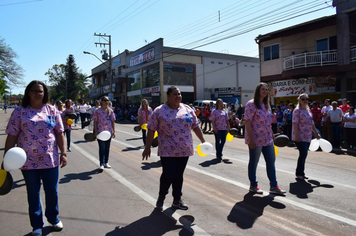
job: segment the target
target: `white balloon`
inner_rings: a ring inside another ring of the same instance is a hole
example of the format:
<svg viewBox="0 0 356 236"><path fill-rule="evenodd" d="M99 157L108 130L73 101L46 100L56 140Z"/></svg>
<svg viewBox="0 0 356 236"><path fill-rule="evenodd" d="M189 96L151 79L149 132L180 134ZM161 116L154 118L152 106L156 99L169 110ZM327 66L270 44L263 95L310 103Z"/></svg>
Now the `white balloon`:
<svg viewBox="0 0 356 236"><path fill-rule="evenodd" d="M10 171L15 170L20 168L25 164L27 157L26 153L22 148L18 147L13 147L7 151L4 157L4 163L3 161L4 167L4 168L6 171Z"/></svg>
<svg viewBox="0 0 356 236"><path fill-rule="evenodd" d="M110 139L111 135L112 134L108 131L103 131L97 135L97 139L98 139L102 141L106 141Z"/></svg>
<svg viewBox="0 0 356 236"><path fill-rule="evenodd" d="M332 150L332 146L330 142L326 140L321 138L319 141L321 149L325 152L331 152Z"/></svg>
<svg viewBox="0 0 356 236"><path fill-rule="evenodd" d="M319 145L319 141L318 139L315 139L311 140L311 142L309 148L310 151L314 151L318 150L320 143Z"/></svg>
<svg viewBox="0 0 356 236"><path fill-rule="evenodd" d="M208 142L203 142L200 148L200 149L202 153L207 155L211 153L213 150L213 146L212 144Z"/></svg>

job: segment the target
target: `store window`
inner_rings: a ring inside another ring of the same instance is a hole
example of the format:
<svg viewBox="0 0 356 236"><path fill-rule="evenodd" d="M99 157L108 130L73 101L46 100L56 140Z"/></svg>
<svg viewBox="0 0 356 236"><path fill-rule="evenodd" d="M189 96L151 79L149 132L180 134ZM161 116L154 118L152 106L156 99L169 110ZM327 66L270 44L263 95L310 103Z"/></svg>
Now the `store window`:
<svg viewBox="0 0 356 236"><path fill-rule="evenodd" d="M128 91L131 91L140 90L140 86L141 80L140 73L139 71L133 74L128 75Z"/></svg>
<svg viewBox="0 0 356 236"><path fill-rule="evenodd" d="M156 66L148 68L143 70L142 75L142 86L143 88L147 88L157 86L161 85L160 84L160 78L159 67L157 64Z"/></svg>
<svg viewBox="0 0 356 236"><path fill-rule="evenodd" d="M193 86L194 84L194 67L192 66L188 66L168 65L164 65L164 85L189 85Z"/></svg>
<svg viewBox="0 0 356 236"><path fill-rule="evenodd" d="M275 60L275 59L279 59L279 44L274 44L276 45L272 45L264 47L264 61Z"/></svg>

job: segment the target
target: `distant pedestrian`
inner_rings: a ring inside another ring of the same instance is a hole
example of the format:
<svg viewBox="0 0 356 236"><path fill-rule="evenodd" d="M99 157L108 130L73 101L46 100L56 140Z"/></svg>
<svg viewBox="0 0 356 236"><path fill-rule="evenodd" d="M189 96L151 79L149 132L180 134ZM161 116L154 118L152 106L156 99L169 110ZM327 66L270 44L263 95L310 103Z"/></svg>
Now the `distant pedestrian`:
<svg viewBox="0 0 356 236"><path fill-rule="evenodd" d="M109 139L105 141L98 139L99 151L99 164L101 172L105 168L111 168L109 162L109 155L111 140L113 138L115 138L115 118L113 110L109 106L109 99L106 95L101 98L101 107L95 110L93 115L94 125L93 129L95 138L99 134L104 131L109 131L111 135Z"/></svg>
<svg viewBox="0 0 356 236"><path fill-rule="evenodd" d="M344 115L343 114L342 110L338 107L338 103L335 101L333 101L332 104L333 109L329 110L327 116L331 123L331 131L333 139L333 148L339 149L340 147L340 143L341 137L340 135L343 118Z"/></svg>
<svg viewBox="0 0 356 236"><path fill-rule="evenodd" d="M248 101L245 107L245 112L244 116L246 131L245 142L249 148L249 155L248 174L250 182L250 187L249 191L255 193L260 194L264 193L260 190L256 176L256 171L261 153L263 153L266 163L267 175L270 182L270 193L280 195L284 195L285 191L279 188L276 177L275 162L276 159L275 154L273 140L273 135L271 123L271 110L269 104L269 96L268 85L265 83L259 83L256 88L254 93L254 97L252 100Z"/></svg>
<svg viewBox="0 0 356 236"><path fill-rule="evenodd" d="M344 118L345 122L344 126L346 134L347 149L350 150L355 150L356 148L356 115L354 111L354 107L350 105L349 112L345 114Z"/></svg>
<svg viewBox="0 0 356 236"><path fill-rule="evenodd" d="M211 120L214 132L215 139L216 157L220 162L222 159L223 153L222 153L224 145L226 141L226 136L230 129L230 127L229 118L227 113L223 108L223 101L219 98L216 102L216 109L213 110L210 116L210 120Z"/></svg>
<svg viewBox="0 0 356 236"><path fill-rule="evenodd" d="M141 105L138 111L138 117L137 115L138 122L140 126L140 128L143 124L147 124L150 117L151 117L152 113L152 109L149 105L147 100L145 99L143 99L141 103ZM142 139L145 146L146 144L146 135L147 129L141 129L142 131Z"/></svg>
<svg viewBox="0 0 356 236"><path fill-rule="evenodd" d="M4 107L4 112L7 113L7 104L5 104Z"/></svg>
<svg viewBox="0 0 356 236"><path fill-rule="evenodd" d="M301 180L308 179L304 172L305 168L305 162L307 157L308 151L312 137L312 131L319 140L320 136L316 129L315 124L314 126L313 116L310 109L308 105L308 95L304 93L298 96L298 104L296 108L293 112L293 120L292 139L295 143L299 151L299 155L297 163L296 174L296 179Z"/></svg>

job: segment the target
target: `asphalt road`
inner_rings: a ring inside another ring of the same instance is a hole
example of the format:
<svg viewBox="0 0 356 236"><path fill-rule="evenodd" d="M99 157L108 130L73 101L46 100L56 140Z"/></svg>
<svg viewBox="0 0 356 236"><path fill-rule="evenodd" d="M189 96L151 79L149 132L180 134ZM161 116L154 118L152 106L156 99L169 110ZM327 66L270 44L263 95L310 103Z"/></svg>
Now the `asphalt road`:
<svg viewBox="0 0 356 236"><path fill-rule="evenodd" d="M214 153L203 158L196 154L190 158L184 176L183 199L189 206L188 211L176 210L170 207L172 202L171 191L166 199L163 212L154 211L158 190L161 167L156 148L152 148L152 155L148 161L142 161L142 146L141 133L133 131L134 123L116 124L117 137L111 142L110 159L111 169L105 169L103 173L98 173L98 142L85 142L83 136L88 130L74 128L72 132L72 151L68 156L69 164L60 171L59 199L60 217L64 224L63 232L51 232L51 228L47 222L44 229L44 235L91 235L95 236L106 235L143 235L147 236L166 235L214 235L218 236L233 235L356 235L356 157L318 151L309 153L306 165L306 173L310 178L307 182L296 181L294 175L298 153L296 148L290 147L279 148L276 164L278 181L281 188L287 191L286 197L270 195L264 160L261 156L257 174L260 188L265 191L263 195L253 195L248 192L249 183L247 175L248 151L243 139L238 138L226 143L223 154L230 162L216 162ZM27 211L26 189L20 170L11 171L14 181L14 187L8 195L0 196L0 235L28 235L31 231ZM6 140L5 128L12 109L6 114L0 111L0 140L2 151ZM205 139L214 145L214 135L206 134ZM199 140L194 136L194 146L199 145Z"/></svg>

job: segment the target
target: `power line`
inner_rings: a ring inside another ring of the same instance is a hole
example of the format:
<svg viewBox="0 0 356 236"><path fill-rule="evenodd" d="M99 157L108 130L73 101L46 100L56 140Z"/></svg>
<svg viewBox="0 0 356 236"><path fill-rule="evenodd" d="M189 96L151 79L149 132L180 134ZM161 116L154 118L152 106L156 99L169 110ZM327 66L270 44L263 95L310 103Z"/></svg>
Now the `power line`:
<svg viewBox="0 0 356 236"><path fill-rule="evenodd" d="M33 2L44 1L42 0L30 0L32 1L19 2L15 3L1 4L0 6L4 6L15 5L24 4Z"/></svg>

